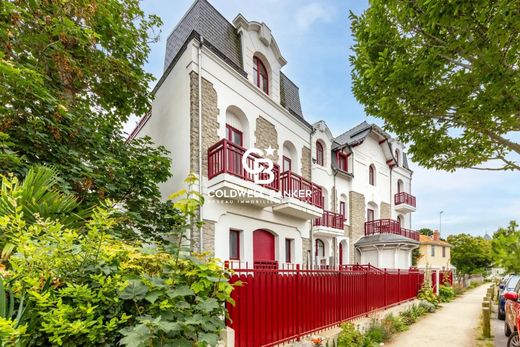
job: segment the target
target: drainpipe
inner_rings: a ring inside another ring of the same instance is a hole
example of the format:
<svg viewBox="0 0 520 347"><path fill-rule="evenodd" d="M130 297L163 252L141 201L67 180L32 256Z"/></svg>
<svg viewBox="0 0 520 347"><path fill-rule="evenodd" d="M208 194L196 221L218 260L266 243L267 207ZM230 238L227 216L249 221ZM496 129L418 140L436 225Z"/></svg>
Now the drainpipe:
<svg viewBox="0 0 520 347"><path fill-rule="evenodd" d="M204 42L204 38L200 35L200 42L198 48L198 128L199 132L198 137L198 152L199 186L199 193L201 197L203 193L202 159L202 96L202 49ZM203 217L203 209L202 204L199 208L199 250L201 254L203 251L203 229L202 225Z"/></svg>
<svg viewBox="0 0 520 347"><path fill-rule="evenodd" d="M315 252L314 245L315 247L313 240L313 221L311 218L310 233L310 237L311 249L309 262L310 262L311 266L311 268L314 263L314 250ZM311 157L310 164L311 165L310 170L310 181L312 182L313 161L312 159L313 153L313 149L312 145L313 141L312 142L312 137L316 131L317 130L313 127L310 133L309 138L309 144Z"/></svg>

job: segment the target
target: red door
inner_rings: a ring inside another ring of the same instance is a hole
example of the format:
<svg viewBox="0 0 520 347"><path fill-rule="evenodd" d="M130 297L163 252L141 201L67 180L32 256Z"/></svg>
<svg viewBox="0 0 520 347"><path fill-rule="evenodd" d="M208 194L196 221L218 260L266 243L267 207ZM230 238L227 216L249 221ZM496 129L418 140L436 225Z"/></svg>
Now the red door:
<svg viewBox="0 0 520 347"><path fill-rule="evenodd" d="M253 234L253 255L255 267L261 266L265 266L272 267L276 265L275 258L275 239L273 234L267 231L263 230L256 230Z"/></svg>

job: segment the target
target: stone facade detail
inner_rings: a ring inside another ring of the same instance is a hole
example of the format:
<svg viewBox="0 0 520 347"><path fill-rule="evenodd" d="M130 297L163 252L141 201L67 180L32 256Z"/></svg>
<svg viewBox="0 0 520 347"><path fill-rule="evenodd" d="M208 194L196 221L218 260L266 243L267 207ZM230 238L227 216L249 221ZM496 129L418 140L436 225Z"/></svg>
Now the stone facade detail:
<svg viewBox="0 0 520 347"><path fill-rule="evenodd" d="M381 219L391 219L391 208L390 204L383 202L381 202L380 212Z"/></svg>
<svg viewBox="0 0 520 347"><path fill-rule="evenodd" d="M215 222L211 221L205 220L202 227L203 241L203 252L207 252L211 255L214 255L215 239ZM199 229L194 226L191 229L191 236L190 240L191 244L191 250L195 252L200 252L200 238Z"/></svg>
<svg viewBox="0 0 520 347"><path fill-rule="evenodd" d="M365 216L365 198L363 194L358 193L354 191L350 191L349 194L349 215L351 219L350 231L351 249L351 261L354 262L360 261L357 259L358 253L354 250L354 245L360 238L364 236L364 225L366 217Z"/></svg>
<svg viewBox="0 0 520 347"><path fill-rule="evenodd" d="M301 153L301 171L302 177L307 178L305 179L311 180L311 151L309 147L303 146Z"/></svg>
<svg viewBox="0 0 520 347"><path fill-rule="evenodd" d="M264 118L260 116L256 120L256 125L255 134L256 140L255 147L261 149L265 149L269 147L275 149L275 154L272 156L266 156L277 164L279 157L278 135L275 126Z"/></svg>
<svg viewBox="0 0 520 347"><path fill-rule="evenodd" d="M218 118L219 111L217 107L217 94L212 84L207 80L203 78L202 81L202 167L202 176L206 178L208 173L207 152L208 148L219 141L218 131L219 127ZM193 173L198 173L199 169L198 144L199 137L198 120L199 115L198 104L198 74L195 72L190 72L190 125L191 129L190 138L190 168Z"/></svg>
<svg viewBox="0 0 520 347"><path fill-rule="evenodd" d="M337 213L339 212L338 202L337 195L337 190L334 186L331 191L330 202L330 211Z"/></svg>
<svg viewBox="0 0 520 347"><path fill-rule="evenodd" d="M311 264L311 260L309 258L310 252L312 251L311 246L311 242L310 238L302 238L302 252L303 264Z"/></svg>

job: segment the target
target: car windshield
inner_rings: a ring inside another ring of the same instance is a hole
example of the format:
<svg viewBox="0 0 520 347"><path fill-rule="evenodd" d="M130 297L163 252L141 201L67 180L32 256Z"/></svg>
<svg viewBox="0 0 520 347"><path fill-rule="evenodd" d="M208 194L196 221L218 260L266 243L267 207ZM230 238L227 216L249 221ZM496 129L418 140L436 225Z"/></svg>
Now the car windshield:
<svg viewBox="0 0 520 347"><path fill-rule="evenodd" d="M512 276L509 280L506 287L508 291L509 290L514 290L517 284L520 279L520 276Z"/></svg>

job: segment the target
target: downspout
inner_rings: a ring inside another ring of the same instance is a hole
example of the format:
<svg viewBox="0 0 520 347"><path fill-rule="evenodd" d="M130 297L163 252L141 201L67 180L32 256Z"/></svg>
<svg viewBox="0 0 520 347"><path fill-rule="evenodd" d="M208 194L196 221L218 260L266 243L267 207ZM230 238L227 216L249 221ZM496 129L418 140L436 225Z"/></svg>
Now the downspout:
<svg viewBox="0 0 520 347"><path fill-rule="evenodd" d="M198 48L198 131L198 157L199 179L199 193L201 197L203 193L202 159L202 96L202 49L204 41L203 37L200 35L200 40ZM204 249L203 246L203 228L202 224L203 218L203 206L199 204L199 252L202 253Z"/></svg>
<svg viewBox="0 0 520 347"><path fill-rule="evenodd" d="M311 266L311 268L314 263L315 246L313 240L313 221L311 218L310 233L310 257L309 261ZM309 136L310 158L310 180L312 183L313 162L312 155L313 157L312 137L316 131L317 130L313 127L311 131Z"/></svg>

